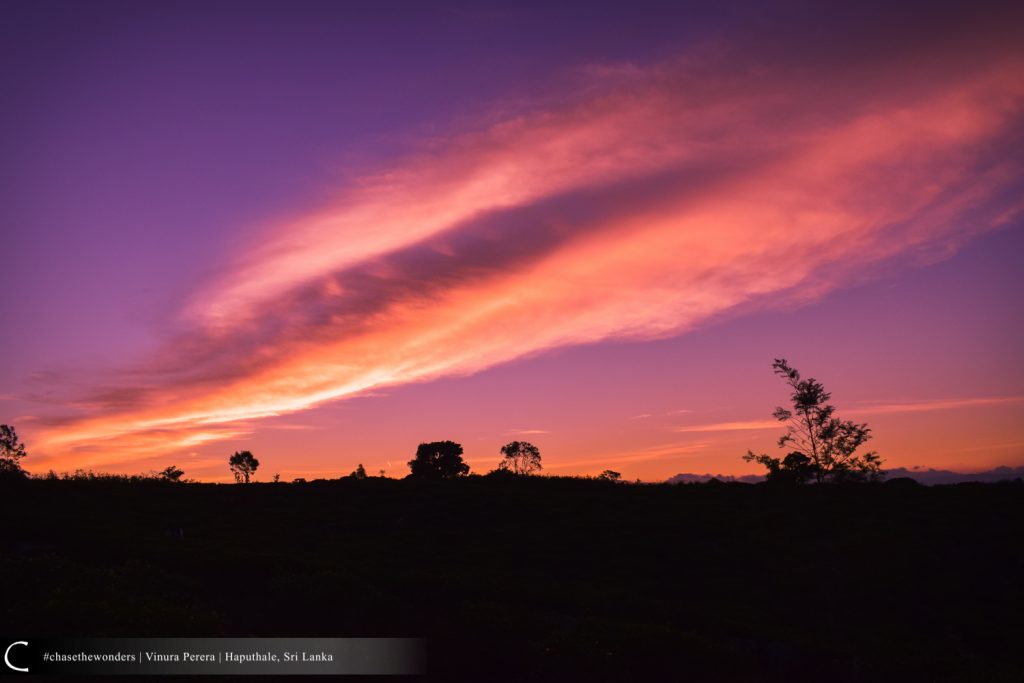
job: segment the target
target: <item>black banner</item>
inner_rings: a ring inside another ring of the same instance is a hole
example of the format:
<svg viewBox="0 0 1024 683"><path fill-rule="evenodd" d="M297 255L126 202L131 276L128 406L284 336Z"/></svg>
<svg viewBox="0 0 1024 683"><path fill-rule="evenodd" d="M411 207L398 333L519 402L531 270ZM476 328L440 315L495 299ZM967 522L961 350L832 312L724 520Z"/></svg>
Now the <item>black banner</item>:
<svg viewBox="0 0 1024 683"><path fill-rule="evenodd" d="M11 676L60 675L338 675L381 674L400 675L425 673L425 646L423 640L408 638L83 638L78 639L25 637L0 639L3 657L0 673Z"/></svg>

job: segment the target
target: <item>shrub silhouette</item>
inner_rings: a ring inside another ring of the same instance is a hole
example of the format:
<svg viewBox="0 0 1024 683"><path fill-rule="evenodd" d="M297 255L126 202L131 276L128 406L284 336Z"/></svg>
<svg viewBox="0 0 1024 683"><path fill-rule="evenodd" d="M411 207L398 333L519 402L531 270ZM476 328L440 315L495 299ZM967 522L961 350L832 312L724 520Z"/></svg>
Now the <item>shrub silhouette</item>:
<svg viewBox="0 0 1024 683"><path fill-rule="evenodd" d="M462 459L463 449L461 445L452 441L442 441L438 442L422 443L418 446L414 459L408 462L412 477L422 479L447 479L467 475L470 469L468 465Z"/></svg>
<svg viewBox="0 0 1024 683"><path fill-rule="evenodd" d="M159 472L158 477L164 480L174 482L179 482L184 473L184 471L172 465Z"/></svg>
<svg viewBox="0 0 1024 683"><path fill-rule="evenodd" d="M259 461L248 451L240 451L233 454L229 459L229 466L237 483L249 483L251 475L255 472L259 465Z"/></svg>
<svg viewBox="0 0 1024 683"><path fill-rule="evenodd" d="M25 473L20 464L20 460L26 456L25 446L18 438L14 427L3 423L0 427L0 477L24 477Z"/></svg>
<svg viewBox="0 0 1024 683"><path fill-rule="evenodd" d="M615 482L621 480L621 474L618 472L609 469L605 469L600 475L596 476L598 480L609 481Z"/></svg>
<svg viewBox="0 0 1024 683"><path fill-rule="evenodd" d="M750 451L742 458L761 464L768 469L767 480L775 483L838 482L880 481L882 474L880 457L873 451L858 455L854 452L871 437L868 425L834 418L835 407L828 403L832 395L814 378L804 380L798 371L790 366L785 359L776 359L773 363L774 372L785 380L791 389L792 410L778 407L772 415L781 422L787 423L787 431L778 441L778 447L795 447L783 460Z"/></svg>
<svg viewBox="0 0 1024 683"><path fill-rule="evenodd" d="M530 442L513 441L502 447L499 451L504 457L497 469L511 472L518 475L526 475L542 469L540 450Z"/></svg>

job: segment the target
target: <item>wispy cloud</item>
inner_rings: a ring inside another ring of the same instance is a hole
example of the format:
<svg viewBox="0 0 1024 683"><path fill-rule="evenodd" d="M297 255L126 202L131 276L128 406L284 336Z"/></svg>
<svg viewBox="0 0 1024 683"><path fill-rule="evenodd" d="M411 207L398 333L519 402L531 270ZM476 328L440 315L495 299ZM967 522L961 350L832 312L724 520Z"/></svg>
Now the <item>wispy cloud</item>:
<svg viewBox="0 0 1024 683"><path fill-rule="evenodd" d="M667 460L690 457L707 449L708 443L704 442L698 443L668 443L634 450L620 451L593 458L557 462L545 468L551 470L587 468L596 467L607 464L624 464L654 460Z"/></svg>
<svg viewBox="0 0 1024 683"><path fill-rule="evenodd" d="M743 421L725 422L678 427L674 430L680 433L703 432L715 432L746 431L772 429L778 429L780 423L776 420L752 420L750 421Z"/></svg>
<svg viewBox="0 0 1024 683"><path fill-rule="evenodd" d="M676 409L667 411L655 413L646 413L630 416L628 420L637 420L655 418L660 418L670 416L686 414L693 412L691 409Z"/></svg>
<svg viewBox="0 0 1024 683"><path fill-rule="evenodd" d="M322 429L322 427L316 425L297 423L288 423L274 422L266 425L266 428L283 431L312 431Z"/></svg>
<svg viewBox="0 0 1024 683"><path fill-rule="evenodd" d="M335 204L279 225L239 253L222 279L198 291L181 318L182 331L150 362L116 376L115 386L76 402L84 417L51 428L37 440L44 452L104 455L188 446L241 433L237 425L394 385L475 371L552 348L607 339L651 339L683 332L715 315L742 306L811 300L878 264L940 257L1020 209L1021 154L992 153L1021 129L1024 61L1018 46L988 46L966 61L933 49L926 59L876 58L861 53L840 64L773 61L736 49L610 72L595 69L559 100L429 143L392 166L364 174ZM765 422L729 423L732 429L761 429Z"/></svg>
<svg viewBox="0 0 1024 683"><path fill-rule="evenodd" d="M548 430L538 429L514 429L506 432L507 435L538 435L547 434L550 432Z"/></svg>
<svg viewBox="0 0 1024 683"><path fill-rule="evenodd" d="M1010 405L1024 402L1024 396L1005 396L1003 397L989 397L967 398L936 399L913 401L868 404L851 406L851 409L859 413L870 414L881 414L919 412L925 412L1000 405Z"/></svg>
<svg viewBox="0 0 1024 683"><path fill-rule="evenodd" d="M848 413L854 418L860 415L872 415L896 413L927 412L999 405L1010 405L1024 402L1024 397L1010 396L1008 397L989 397L946 399L931 399L914 401L854 404L844 414ZM779 429L780 421L773 420L754 420L712 423L678 427L673 430L682 433L725 432Z"/></svg>

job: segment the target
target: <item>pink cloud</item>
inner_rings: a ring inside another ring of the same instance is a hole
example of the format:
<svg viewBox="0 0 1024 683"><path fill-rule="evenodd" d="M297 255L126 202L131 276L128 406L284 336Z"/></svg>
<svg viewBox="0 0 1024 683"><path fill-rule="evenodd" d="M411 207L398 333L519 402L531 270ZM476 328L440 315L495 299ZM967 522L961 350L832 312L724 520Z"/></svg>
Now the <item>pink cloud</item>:
<svg viewBox="0 0 1024 683"><path fill-rule="evenodd" d="M241 252L223 279L197 292L181 318L187 329L148 365L124 374L122 384L78 402L84 417L48 429L37 442L46 453L119 460L249 433L251 420L290 413L393 385L473 372L555 347L614 339L649 339L682 333L722 313L749 307L811 301L867 272L938 259L1022 209L1020 198L1005 202L1021 176L1021 161L991 152L1020 129L1024 62L1017 48L998 50L949 70L941 53L922 61L893 62L881 78L876 63L851 64L840 81L826 67L752 64L713 55L611 72L590 71L577 90L544 108L431 142L390 168L366 173L333 204L276 226ZM760 429L759 423L724 423L735 429Z"/></svg>
<svg viewBox="0 0 1024 683"><path fill-rule="evenodd" d="M854 408L857 412L867 414L881 414L927 412L968 408L1018 404L1024 402L1024 397L1018 396L1006 396L1002 397L981 397L975 398L941 399L875 404L869 404Z"/></svg>
<svg viewBox="0 0 1024 683"><path fill-rule="evenodd" d="M772 429L780 429L780 422L776 420L752 420L750 421L739 421L715 423L680 427L675 429L675 432L684 433L748 431Z"/></svg>
<svg viewBox="0 0 1024 683"><path fill-rule="evenodd" d="M849 410L843 410L844 414L848 413L855 417L859 415L876 415L883 414L929 412L1001 405L1012 405L1024 402L1024 397L1010 396L1008 397L987 397L909 401L894 403L871 403L851 406ZM712 423L679 427L674 430L679 433L754 431L780 429L779 420L752 420Z"/></svg>

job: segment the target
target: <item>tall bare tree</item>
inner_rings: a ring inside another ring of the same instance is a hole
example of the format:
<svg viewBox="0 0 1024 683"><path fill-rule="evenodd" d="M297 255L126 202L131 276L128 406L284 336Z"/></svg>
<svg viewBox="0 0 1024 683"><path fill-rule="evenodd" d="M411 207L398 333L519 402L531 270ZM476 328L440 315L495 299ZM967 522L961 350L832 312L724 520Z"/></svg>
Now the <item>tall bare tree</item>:
<svg viewBox="0 0 1024 683"><path fill-rule="evenodd" d="M790 366L785 359L776 359L773 363L774 372L785 380L792 391L790 397L792 409L777 407L772 416L787 426L787 432L777 440L779 448L789 448L790 452L782 459L748 451L743 459L765 465L770 480L790 480L799 483L812 480L821 483L828 481L869 481L881 479L881 459L873 450L859 455L855 452L872 436L867 424L838 419L834 416L835 408L830 404L831 394L814 378L803 379L798 371Z"/></svg>

